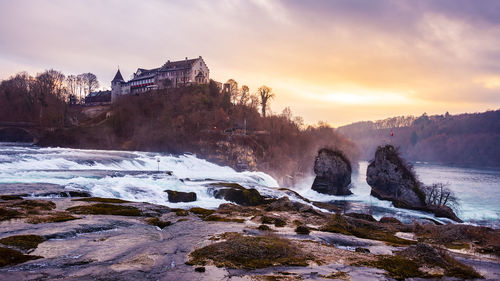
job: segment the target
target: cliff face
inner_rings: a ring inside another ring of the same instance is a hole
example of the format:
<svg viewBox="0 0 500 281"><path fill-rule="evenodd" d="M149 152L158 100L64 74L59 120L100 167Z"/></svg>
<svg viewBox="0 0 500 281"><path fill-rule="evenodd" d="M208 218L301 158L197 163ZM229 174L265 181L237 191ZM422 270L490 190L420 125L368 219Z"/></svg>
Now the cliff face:
<svg viewBox="0 0 500 281"><path fill-rule="evenodd" d="M352 169L348 159L339 151L322 148L319 152L315 160L314 170L316 177L311 188L320 193L335 195L349 195L353 193L348 189L351 182L351 177Z"/></svg>
<svg viewBox="0 0 500 281"><path fill-rule="evenodd" d="M368 165L366 182L372 187L371 195L383 200L391 200L396 206L403 207L417 208L425 206L425 195L420 189L420 184L417 180L410 167L400 158L396 149L391 144L377 149L374 160Z"/></svg>
<svg viewBox="0 0 500 281"><path fill-rule="evenodd" d="M206 146L200 145L202 147L206 147L201 149L203 156L208 160L222 165L226 165L231 167L239 171L249 170L250 171L254 171L257 169L256 165L257 161L254 152L251 147L250 147L236 143L232 143L228 141L218 141L211 149L207 149L208 143Z"/></svg>

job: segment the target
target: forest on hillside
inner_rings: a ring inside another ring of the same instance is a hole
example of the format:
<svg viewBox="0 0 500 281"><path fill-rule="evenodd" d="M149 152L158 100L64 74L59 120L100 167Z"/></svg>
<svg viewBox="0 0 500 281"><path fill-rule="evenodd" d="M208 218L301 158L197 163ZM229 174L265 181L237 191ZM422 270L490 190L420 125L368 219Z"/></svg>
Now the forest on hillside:
<svg viewBox="0 0 500 281"><path fill-rule="evenodd" d="M359 122L338 128L339 132L348 137L359 146L362 159L370 160L377 146L384 143L391 143L399 147L403 156L411 161L420 161L456 165L486 167L500 167L500 110L493 110L480 113L471 113L455 115L446 114L429 116L425 113L419 117L403 116L390 118L373 122L369 121Z"/></svg>
<svg viewBox="0 0 500 281"><path fill-rule="evenodd" d="M205 85L194 85L185 87L154 90L136 95L123 96L115 104L99 107L101 113L90 117L85 112L93 108L81 105L70 105L73 95L64 74L51 70L32 77L23 72L0 83L0 106L9 110L0 113L0 121L14 121L31 122L56 129L40 139L40 145L81 148L155 151L176 154L191 152L212 161L231 166L238 169L255 169L267 172L284 183L292 184L296 180L312 172L314 158L319 148L326 147L342 149L353 163L358 160L359 154L354 144L327 125L305 126L301 117L294 117L289 107L278 114L270 112L269 105L275 94L270 87L262 86L253 92L246 86L239 87L237 82L231 78L228 82L231 86L228 91L222 92L215 80ZM238 166L242 157L247 157L246 166Z"/></svg>

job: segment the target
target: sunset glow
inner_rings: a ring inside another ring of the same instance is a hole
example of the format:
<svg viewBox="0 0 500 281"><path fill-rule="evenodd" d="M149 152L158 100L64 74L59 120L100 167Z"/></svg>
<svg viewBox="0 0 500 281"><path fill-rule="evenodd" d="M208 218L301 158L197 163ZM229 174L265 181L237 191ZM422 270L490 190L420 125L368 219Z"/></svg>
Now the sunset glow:
<svg viewBox="0 0 500 281"><path fill-rule="evenodd" d="M127 79L138 68L155 68L167 61L202 56L210 67L211 78L223 82L231 78L255 91L260 85L268 85L277 94L270 107L276 114L289 105L293 113L304 117L306 123L313 124L321 120L337 126L360 120L370 120L399 115L437 114L481 111L498 108L500 104L500 2L496 1L311 1L140 1L47 1L41 2L0 0L0 80L20 71L35 73L52 68L68 74L90 71L97 75L102 88L108 88L118 66Z"/></svg>

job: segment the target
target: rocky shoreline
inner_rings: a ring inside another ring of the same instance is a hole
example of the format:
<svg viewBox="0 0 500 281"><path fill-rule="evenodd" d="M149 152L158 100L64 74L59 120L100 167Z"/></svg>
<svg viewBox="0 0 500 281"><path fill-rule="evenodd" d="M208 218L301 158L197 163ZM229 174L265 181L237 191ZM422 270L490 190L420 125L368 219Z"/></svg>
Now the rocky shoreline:
<svg viewBox="0 0 500 281"><path fill-rule="evenodd" d="M199 208L173 209L163 206L112 199L89 197L82 193L75 197L61 197L59 186L3 184L0 200L0 247L2 254L0 273L1 280L332 280L385 280L435 277L500 279L499 241L500 230L463 225L404 224L393 218L384 218L378 221L365 214L326 213L308 205L291 201L286 197L272 200L268 199L245 206L234 204L222 204L216 211ZM60 196L40 198L28 196L47 195L48 191Z"/></svg>

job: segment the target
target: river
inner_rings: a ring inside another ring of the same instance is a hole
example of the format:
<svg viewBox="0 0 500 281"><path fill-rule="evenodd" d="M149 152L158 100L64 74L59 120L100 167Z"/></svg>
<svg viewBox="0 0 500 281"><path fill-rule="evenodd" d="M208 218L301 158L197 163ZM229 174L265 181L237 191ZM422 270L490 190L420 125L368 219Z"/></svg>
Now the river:
<svg viewBox="0 0 500 281"><path fill-rule="evenodd" d="M272 177L262 172L237 172L228 167L222 167L190 155L173 156L166 154L147 152L113 151L89 150L62 148L40 148L36 146L0 143L0 195L2 184L37 183L57 184L66 187L90 192L93 196L119 198L132 201L147 202L179 208L198 206L206 208L216 208L227 201L214 198L211 193L210 183L223 182L236 182L243 186L257 188L261 194L274 197L284 196L282 192L277 190L278 184ZM414 168L420 180L427 185L436 182L446 183L455 192L460 204L457 215L467 223L500 228L500 171L452 167L417 163ZM292 188L304 197L314 201L331 202L345 207L347 211L368 212L378 219L384 216L394 216L406 222L410 222L416 218L428 218L437 219L433 215L423 212L394 208L391 203L370 196L370 189L365 180L367 162L359 162L359 172L353 173L352 184L353 196L331 196L320 194L310 189L314 177L307 178ZM190 203L169 203L166 189L196 193L198 200ZM448 222L445 218L437 221ZM304 202L298 198L290 199Z"/></svg>

